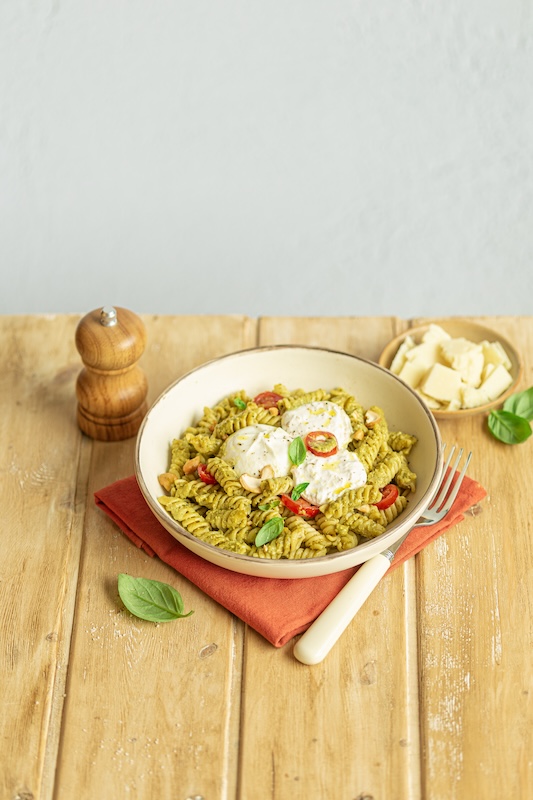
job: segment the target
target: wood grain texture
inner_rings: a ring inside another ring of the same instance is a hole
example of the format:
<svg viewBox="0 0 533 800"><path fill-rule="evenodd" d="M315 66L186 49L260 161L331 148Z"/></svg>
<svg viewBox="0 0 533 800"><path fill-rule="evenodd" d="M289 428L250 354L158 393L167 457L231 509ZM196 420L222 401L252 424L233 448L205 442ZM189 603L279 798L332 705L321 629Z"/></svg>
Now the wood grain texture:
<svg viewBox="0 0 533 800"><path fill-rule="evenodd" d="M499 443L486 432L486 414L453 423L443 420L440 427L445 441L460 443L474 452L470 473L488 489L488 496L458 528L421 553L417 560L419 594L421 718L424 759L424 786L428 796L460 800L465 797L495 798L504 796L523 798L533 795L533 709L531 704L533 591L533 528L527 502L531 480L531 441L513 447ZM518 345L524 362L523 388L533 385L533 325L528 318L476 320L492 326Z"/></svg>
<svg viewBox="0 0 533 800"><path fill-rule="evenodd" d="M267 688L260 696L244 694L241 769L241 795L259 800L277 797L333 797L345 800L361 797L414 798L419 796L419 771L418 706L416 672L417 657L414 572L408 564L383 580L323 663L307 668L292 657L292 641L278 655L257 635L247 630L245 674L252 684L264 684ZM396 332L400 323L391 319L356 318L335 320L271 318L260 320L260 344L289 343L326 347L377 360L383 346ZM275 703L270 687L275 687Z"/></svg>
<svg viewBox="0 0 533 800"><path fill-rule="evenodd" d="M80 467L82 456L82 436L77 427L72 392L78 367L73 341L76 319L71 317L5 318L0 318L0 435L1 461L2 557L0 561L0 692L2 707L0 718L0 794L1 798L32 797L50 796L58 743L81 542L87 476Z"/></svg>
<svg viewBox="0 0 533 800"><path fill-rule="evenodd" d="M94 490L132 473L134 440L117 443L94 443L73 640L63 726L64 747L59 757L56 790L59 797L76 796L81 785L87 797L111 798L133 796L146 798L201 795L207 798L221 796L221 790L233 792L237 775L235 743L240 715L240 678L243 625L166 565L134 548L117 529L92 503ZM203 361L255 344L255 326L245 318L151 319L144 366L153 398L172 381ZM193 617L173 623L156 625L134 618L123 608L117 594L117 576L121 572L171 583L182 595L187 610L194 609Z"/></svg>
<svg viewBox="0 0 533 800"><path fill-rule="evenodd" d="M10 800L60 800L64 797L209 800L293 800L299 798L415 800L524 798L533 796L532 687L533 532L529 512L531 441L510 448L488 435L485 416L439 422L444 441L465 446L474 453L469 473L488 489L488 497L457 526L381 582L323 663L308 668L292 657L292 642L277 650L165 564L136 549L94 505L93 491L133 472L134 440L100 443L82 435L76 423L75 383L81 364L73 339L79 315L52 317L0 317L2 560L0 564L0 797ZM388 339L419 321L394 318L277 318L144 316L148 340L139 364L147 376L150 404L170 382L209 358L260 344L295 343L341 350L376 360ZM164 580L177 588L193 617L156 626L128 615L117 596L118 572ZM523 388L533 385L533 318L478 318L515 342L524 360Z"/></svg>

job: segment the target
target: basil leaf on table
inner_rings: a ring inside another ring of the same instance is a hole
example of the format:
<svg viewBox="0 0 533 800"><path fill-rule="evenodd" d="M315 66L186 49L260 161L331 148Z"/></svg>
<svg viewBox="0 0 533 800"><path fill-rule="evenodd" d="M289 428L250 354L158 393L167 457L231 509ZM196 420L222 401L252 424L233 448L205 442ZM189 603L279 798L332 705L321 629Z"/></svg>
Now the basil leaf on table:
<svg viewBox="0 0 533 800"><path fill-rule="evenodd" d="M532 430L529 421L525 418L509 411L505 410L494 410L490 412L488 420L488 427L494 437L507 444L517 444L525 441L532 435Z"/></svg>
<svg viewBox="0 0 533 800"><path fill-rule="evenodd" d="M283 530L284 524L283 518L279 517L273 517L262 526L255 538L255 545L259 547L273 540L279 536Z"/></svg>
<svg viewBox="0 0 533 800"><path fill-rule="evenodd" d="M301 437L296 437L290 444L288 449L288 453L290 461L295 465L300 465L305 460L306 456L306 450L305 445Z"/></svg>
<svg viewBox="0 0 533 800"><path fill-rule="evenodd" d="M193 612L184 613L184 605L180 594L172 587L167 584L154 580L142 578L137 578L121 573L118 577L118 591L121 599L127 609L134 615L145 620L155 622L165 622L190 616Z"/></svg>
<svg viewBox="0 0 533 800"><path fill-rule="evenodd" d="M513 413L529 421L533 420L533 387L532 387L522 392L516 393L507 398L503 405L503 410Z"/></svg>

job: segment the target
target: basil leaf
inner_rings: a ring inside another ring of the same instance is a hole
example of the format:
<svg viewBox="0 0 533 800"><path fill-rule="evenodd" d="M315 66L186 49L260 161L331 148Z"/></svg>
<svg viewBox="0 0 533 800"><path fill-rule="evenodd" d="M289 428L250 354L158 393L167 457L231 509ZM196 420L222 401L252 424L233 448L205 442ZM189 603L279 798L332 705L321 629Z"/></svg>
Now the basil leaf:
<svg viewBox="0 0 533 800"><path fill-rule="evenodd" d="M265 523L258 532L255 538L255 545L259 547L271 541L280 535L284 526L284 520L280 517L274 517Z"/></svg>
<svg viewBox="0 0 533 800"><path fill-rule="evenodd" d="M309 482L305 482L298 485L294 488L291 494L291 498L293 501L297 501L300 497L301 495L309 485Z"/></svg>
<svg viewBox="0 0 533 800"><path fill-rule="evenodd" d="M267 511L272 509L279 505L280 501L278 500L274 500L267 504L262 504L258 506L258 509L263 511Z"/></svg>
<svg viewBox="0 0 533 800"><path fill-rule="evenodd" d="M127 609L134 615L142 619L154 622L164 622L190 616L193 612L184 613L184 605L180 594L172 587L167 584L158 581L142 578L137 578L121 573L118 577L118 591L121 599Z"/></svg>
<svg viewBox="0 0 533 800"><path fill-rule="evenodd" d="M241 399L239 398L234 398L233 402L236 407L242 410L245 409L247 404Z"/></svg>
<svg viewBox="0 0 533 800"><path fill-rule="evenodd" d="M291 461L294 465L299 465L305 460L306 456L306 450L305 445L301 437L298 437L293 440L289 446L288 450L288 454Z"/></svg>
<svg viewBox="0 0 533 800"><path fill-rule="evenodd" d="M529 422L524 418L506 410L494 410L490 412L488 420L488 427L494 437L507 444L515 444L524 442L533 433Z"/></svg>
<svg viewBox="0 0 533 800"><path fill-rule="evenodd" d="M529 421L533 420L533 387L532 387L522 392L513 394L504 402L503 407L504 410L515 414Z"/></svg>

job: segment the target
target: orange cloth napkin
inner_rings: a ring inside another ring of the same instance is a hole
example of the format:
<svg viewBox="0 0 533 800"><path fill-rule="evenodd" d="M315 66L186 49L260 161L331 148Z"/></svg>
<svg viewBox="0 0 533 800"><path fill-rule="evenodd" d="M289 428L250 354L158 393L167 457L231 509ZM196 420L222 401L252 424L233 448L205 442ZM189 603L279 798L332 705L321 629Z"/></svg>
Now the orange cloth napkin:
<svg viewBox="0 0 533 800"><path fill-rule="evenodd" d="M358 567L351 568L334 574L315 578L293 579L274 579L249 576L229 571L205 560L190 551L173 538L157 520L143 499L134 475L116 482L96 492L95 499L97 506L110 516L132 542L151 556L156 555L220 604L252 627L274 646L280 647L296 635L307 629L353 575ZM397 567L463 518L464 512L485 497L486 491L480 484L466 476L452 509L444 520L433 525L413 530L397 552L389 571Z"/></svg>

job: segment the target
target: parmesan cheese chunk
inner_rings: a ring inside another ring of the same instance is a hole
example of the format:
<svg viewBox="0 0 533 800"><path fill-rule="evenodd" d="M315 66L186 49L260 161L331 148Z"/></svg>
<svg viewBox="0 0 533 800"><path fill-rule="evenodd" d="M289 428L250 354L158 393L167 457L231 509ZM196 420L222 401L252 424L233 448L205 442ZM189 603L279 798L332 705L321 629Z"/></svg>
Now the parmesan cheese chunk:
<svg viewBox="0 0 533 800"><path fill-rule="evenodd" d="M427 343L437 343L446 341L451 339L451 336L444 330L439 326L435 324L430 324L427 331L423 334L422 338L422 342Z"/></svg>
<svg viewBox="0 0 533 800"><path fill-rule="evenodd" d="M481 344L486 365L490 363L496 366L501 364L508 370L511 368L512 364L506 352L501 343L497 341L493 342L484 341Z"/></svg>
<svg viewBox="0 0 533 800"><path fill-rule="evenodd" d="M420 366L424 366L428 369L436 363L441 363L441 353L440 344L437 342L427 342L415 346L407 351L405 355L407 361L412 363L415 362Z"/></svg>
<svg viewBox="0 0 533 800"><path fill-rule="evenodd" d="M427 372L428 368L425 363L420 363L416 361L406 361L398 374L410 387L416 389Z"/></svg>
<svg viewBox="0 0 533 800"><path fill-rule="evenodd" d="M426 403L429 408L433 410L439 410L443 408L443 404L440 401L436 400L428 395L424 394L424 393L419 387L416 391L420 396Z"/></svg>
<svg viewBox="0 0 533 800"><path fill-rule="evenodd" d="M463 338L456 338L442 343L441 348L441 352L444 359L450 367L459 372L464 382L477 388L481 382L481 377L485 362L482 345L475 344Z"/></svg>
<svg viewBox="0 0 533 800"><path fill-rule="evenodd" d="M449 403L453 401L461 401L461 391L462 383L460 374L451 368L438 363L432 367L422 383L421 388L423 392L436 400L443 402Z"/></svg>
<svg viewBox="0 0 533 800"><path fill-rule="evenodd" d="M391 371L398 375L423 398L431 409L457 410L461 408L474 408L497 399L512 383L511 369L512 364L504 348L499 341L474 343L463 337L453 338L438 325L431 324L418 343L409 335L404 339L391 363Z"/></svg>
<svg viewBox="0 0 533 800"><path fill-rule="evenodd" d="M500 364L492 371L488 377L480 387L487 395L490 401L494 400L502 394L512 383L512 376L504 366Z"/></svg>
<svg viewBox="0 0 533 800"><path fill-rule="evenodd" d="M494 400L502 394L512 383L512 377L505 367L500 364L492 370L486 379L478 389L467 386L463 388L463 407L468 408L474 408Z"/></svg>
<svg viewBox="0 0 533 800"><path fill-rule="evenodd" d="M391 371L396 374L399 374L405 363L406 357L406 353L415 346L415 344L411 336L407 335L401 344L396 353L390 367Z"/></svg>

